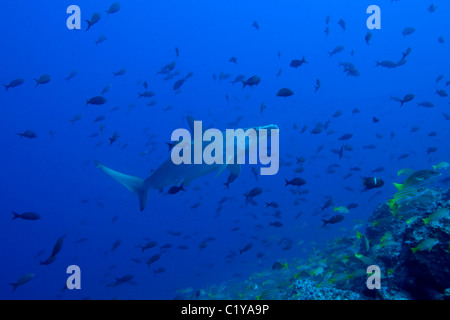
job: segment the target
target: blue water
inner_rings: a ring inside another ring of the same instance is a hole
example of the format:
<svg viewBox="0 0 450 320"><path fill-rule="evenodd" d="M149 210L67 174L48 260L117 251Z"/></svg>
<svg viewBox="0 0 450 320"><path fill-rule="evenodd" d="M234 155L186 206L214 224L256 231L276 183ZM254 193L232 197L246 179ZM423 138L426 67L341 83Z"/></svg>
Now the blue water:
<svg viewBox="0 0 450 320"><path fill-rule="evenodd" d="M173 299L179 290L190 287L196 290L233 279L244 280L254 273L271 267L275 261L307 257L312 248L351 231L354 225L368 218L377 205L386 201L396 191L391 182L398 182L397 171L403 168L423 169L448 159L449 126L442 113L449 113L448 100L435 94L436 88L444 89L448 76L449 42L439 43L438 38L450 39L446 25L450 2L436 0L437 12L429 13L427 2L389 1L228 1L122 1L120 11L108 16L105 12L113 1L46 1L38 2L4 2L0 11L2 72L0 82L6 84L17 78L25 79L24 85L0 91L0 170L2 210L0 226L0 299ZM223 185L227 180L228 170L215 179L214 173L194 180L185 192L172 195L151 190L146 210L139 212L137 197L95 167L94 159L116 170L143 178L169 158L167 144L174 129L187 128L186 115L191 115L209 127L221 129L277 124L280 129L280 171L275 175L254 177L250 165L244 165L240 176L228 189ZM373 30L370 45L365 43L367 7L376 3L381 9L381 30ZM333 207L353 203L360 205L350 211L341 223L323 229L321 220L334 216ZM66 267L77 264L81 270L81 290L63 290L67 277ZM82 30L68 30L66 8L73 3L81 7ZM397 62L408 47L412 48L406 64L393 69L377 67L375 61L391 60ZM382 188L362 193L362 177L377 176L386 182ZM239 74L262 77L261 83L254 88L230 83ZM155 72L173 60L180 75L166 81ZM38 264L49 256L57 239L64 235L64 242L55 262L47 266ZM113 85L104 96L109 102L100 106L86 104L86 100L99 95L107 84ZM37 212L42 218L36 221L12 220L12 212ZM244 193L255 187L263 188L263 193L255 199L257 205L245 205ZM352 62L361 74L357 77L346 76L338 62ZM12 293L10 285L29 272L35 277ZM189 72L195 73L175 95L173 83ZM304 178L308 183L301 187L285 187L284 179ZM310 133L317 123L330 120L328 130L316 135ZM296 243L291 250L282 250L277 244L282 237L291 239ZM133 282L114 287L107 286L124 275L133 275ZM391 96L403 97L411 92L415 99L401 107ZM87 22L95 11L102 14L101 20L86 32ZM145 92L144 80L155 93L153 98L138 98L137 92ZM44 74L51 74L51 82L36 87L33 80ZM290 61L304 57L310 62L296 69L289 66ZM156 240L159 245L142 253L137 245ZM276 93L284 86L295 91L292 97L277 97ZM330 149L340 149L345 143L352 146L342 159ZM264 202L278 202L281 220L273 216L277 209L265 208ZM304 172L296 173L296 157L305 156ZM20 138L17 134L32 129L38 136L34 139ZM148 268L144 261L160 251L162 257ZM333 196L334 205L321 212L327 196ZM330 59L328 53L340 44L346 47ZM229 199L217 216L218 202L226 195ZM331 16L329 37L324 34L327 14ZM417 102L432 101L434 108L417 107ZM407 26L417 30L406 38L401 31ZM198 246L207 237L215 237L203 250ZM362 168L347 179L342 178L355 166ZM110 146L108 139L117 131L120 138ZM346 132L354 135L349 141L337 141ZM239 250L249 243L254 243L249 251L239 255ZM123 67L128 70L122 77L112 75ZM93 43L104 33L108 39L97 45ZM75 69L79 73L69 81L63 80ZM334 173L325 172L331 164L339 164ZM281 229L268 225L272 221L282 221ZM238 254L228 264L225 257L231 252ZM69 121L78 113L84 116L73 124ZM92 123L99 114L106 117L105 121ZM336 22L346 20L345 33ZM167 242L173 246L165 251L159 248ZM219 80L220 73L230 74L229 79ZM121 245L111 253L111 248L118 239ZM260 107L262 102L268 107L261 116ZM438 147L436 152L427 154L428 147ZM339 118L331 117L338 110L344 112ZM409 153L409 158L397 160L402 153ZM381 173L371 173L377 167L385 167ZM314 92L317 77L322 87ZM376 149L363 149L368 144L376 144ZM181 236L171 236L168 231L179 231ZM259 23L259 31L251 26L254 20ZM237 65L228 61L232 56L237 57ZM290 191L310 191L302 196ZM100 122L106 126L102 134L99 129ZM177 249L178 245L189 246L187 250ZM160 267L165 269L163 273L153 274ZM154 106L146 106L152 100L158 101ZM266 253L261 259L256 257L258 252ZM141 265L129 258L142 259ZM439 74L445 77L436 84ZM356 107L361 113L351 114ZM199 208L189 208L199 202Z"/></svg>

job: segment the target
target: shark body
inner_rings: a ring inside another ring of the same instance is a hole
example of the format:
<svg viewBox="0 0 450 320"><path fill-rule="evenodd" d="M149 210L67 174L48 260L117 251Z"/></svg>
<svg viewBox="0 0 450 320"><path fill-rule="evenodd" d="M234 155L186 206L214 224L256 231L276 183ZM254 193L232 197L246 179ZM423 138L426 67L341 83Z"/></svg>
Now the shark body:
<svg viewBox="0 0 450 320"><path fill-rule="evenodd" d="M236 164L236 160L233 165L228 161L223 164L204 164L182 164L175 165L170 157L149 175L145 180L140 178L119 172L107 167L96 160L94 160L97 167L112 178L120 183L138 196L139 200L140 211L144 210L147 203L149 190L153 189L158 190L162 190L167 187L183 185L187 187L193 179L198 178L213 172L217 172L216 177L226 168L230 170L231 174L238 176L241 170L240 164ZM193 130L193 118L188 116L188 122L192 132ZM266 128L279 128L274 125L270 125L253 129Z"/></svg>

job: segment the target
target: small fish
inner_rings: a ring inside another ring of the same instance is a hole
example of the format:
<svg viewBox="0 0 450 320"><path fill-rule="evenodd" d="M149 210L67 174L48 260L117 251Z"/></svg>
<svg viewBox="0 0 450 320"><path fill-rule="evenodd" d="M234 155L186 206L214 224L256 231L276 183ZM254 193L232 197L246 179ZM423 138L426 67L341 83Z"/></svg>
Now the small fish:
<svg viewBox="0 0 450 320"><path fill-rule="evenodd" d="M259 84L261 80L262 79L258 76L253 76L251 77L245 81L242 80L241 82L243 83L243 88L245 88L247 86L255 86Z"/></svg>
<svg viewBox="0 0 450 320"><path fill-rule="evenodd" d="M252 248L253 247L253 243L248 243L248 244L243 247L243 248L239 250L239 254L241 255L242 253L246 252Z"/></svg>
<svg viewBox="0 0 450 320"><path fill-rule="evenodd" d="M50 82L51 78L51 76L47 74L43 75L37 79L33 79L36 81L36 86L34 87L37 87L39 85L46 84Z"/></svg>
<svg viewBox="0 0 450 320"><path fill-rule="evenodd" d="M113 135L110 139L109 137L110 143L111 146L119 137L118 133L116 132L115 131Z"/></svg>
<svg viewBox="0 0 450 320"><path fill-rule="evenodd" d="M96 96L86 101L86 105L92 104L95 105L102 105L106 103L108 101L102 96Z"/></svg>
<svg viewBox="0 0 450 320"><path fill-rule="evenodd" d="M3 84L3 87L4 85L6 92L9 88L13 88L21 85L24 83L24 79L19 78L14 80L13 80L8 84L7 85Z"/></svg>
<svg viewBox="0 0 450 320"><path fill-rule="evenodd" d="M27 130L22 133L18 133L15 135L19 135L22 139L24 137L29 139L33 139L37 137L36 133L34 131L30 130Z"/></svg>
<svg viewBox="0 0 450 320"><path fill-rule="evenodd" d="M171 186L173 187L169 188L168 193L171 194L175 194L179 192L180 191L187 191L183 188L183 184L179 185L181 186Z"/></svg>
<svg viewBox="0 0 450 320"><path fill-rule="evenodd" d="M290 181L286 179L285 180L285 186L291 185L296 186L301 186L306 184L306 181L304 179L300 178L295 178Z"/></svg>
<svg viewBox="0 0 450 320"><path fill-rule="evenodd" d="M120 76L124 75L127 71L127 69L125 68L120 69L119 71L115 72L113 72L113 75L116 76Z"/></svg>
<svg viewBox="0 0 450 320"><path fill-rule="evenodd" d="M291 61L290 66L294 68L297 68L301 66L305 63L308 63L308 60L307 62L304 56L303 56L302 60L295 59Z"/></svg>
<svg viewBox="0 0 450 320"><path fill-rule="evenodd" d="M81 114L77 114L69 121L73 124L72 125L76 122L82 119L83 117L83 115Z"/></svg>
<svg viewBox="0 0 450 320"><path fill-rule="evenodd" d="M422 219L425 225L426 225L430 222L438 221L443 218L449 216L449 209L447 208L441 208L432 213L428 218L424 218Z"/></svg>
<svg viewBox="0 0 450 320"><path fill-rule="evenodd" d="M432 238L428 238L419 243L417 247L411 248L413 254L414 254L418 251L422 251L426 250L431 251L431 250L435 245L439 243L439 240L437 239Z"/></svg>
<svg viewBox="0 0 450 320"><path fill-rule="evenodd" d="M342 28L344 32L346 29L346 22L342 19L341 18L338 22L338 23Z"/></svg>
<svg viewBox="0 0 450 320"><path fill-rule="evenodd" d="M269 226L272 226L278 228L282 227L284 225L279 221L274 221L276 222L271 222L270 221Z"/></svg>
<svg viewBox="0 0 450 320"><path fill-rule="evenodd" d="M16 283L11 283L9 284L13 287L12 289L13 293L17 288L17 287L21 286L33 279L35 275L31 273L27 274L26 274L20 277Z"/></svg>
<svg viewBox="0 0 450 320"><path fill-rule="evenodd" d="M237 58L233 56L233 58L232 56L229 60L229 62L237 64Z"/></svg>
<svg viewBox="0 0 450 320"><path fill-rule="evenodd" d="M119 11L121 6L119 2L114 2L106 12L108 15L111 14L115 13Z"/></svg>
<svg viewBox="0 0 450 320"><path fill-rule="evenodd" d="M344 216L342 215L336 215L332 217L329 220L321 219L323 221L323 225L321 226L326 226L328 224L335 224L340 222L344 220Z"/></svg>
<svg viewBox="0 0 450 320"><path fill-rule="evenodd" d="M368 46L369 44L370 46L370 41L372 38L372 33L369 31L366 33L365 40Z"/></svg>
<svg viewBox="0 0 450 320"><path fill-rule="evenodd" d="M291 89L287 88L283 88L281 89L280 89L276 95L280 97L288 97L293 95L294 93Z"/></svg>
<svg viewBox="0 0 450 320"><path fill-rule="evenodd" d="M251 26L258 30L259 30L259 25L257 21L254 21Z"/></svg>
<svg viewBox="0 0 450 320"><path fill-rule="evenodd" d="M68 77L67 77L64 79L68 81L75 77L78 73L77 70L73 70Z"/></svg>
<svg viewBox="0 0 450 320"><path fill-rule="evenodd" d="M334 55L341 52L345 49L345 48L346 47L341 45L336 47L332 50L334 51L328 52L329 56L330 59L333 55Z"/></svg>
<svg viewBox="0 0 450 320"><path fill-rule="evenodd" d="M33 220L38 220L41 218L40 215L34 212L27 212L20 214L17 213L13 211L13 213L12 211L13 216L12 220L14 220L19 218L25 220L30 220L35 221Z"/></svg>
<svg viewBox="0 0 450 320"><path fill-rule="evenodd" d="M361 191L365 191L370 190L375 188L379 188L383 186L384 185L384 181L382 179L374 177L363 177L363 183L364 189Z"/></svg>
<svg viewBox="0 0 450 320"><path fill-rule="evenodd" d="M407 27L403 29L402 34L403 36L407 36L410 35L416 31L416 29L412 27Z"/></svg>
<svg viewBox="0 0 450 320"><path fill-rule="evenodd" d="M96 46L97 45L107 40L107 39L106 35L102 34L95 42Z"/></svg>
<svg viewBox="0 0 450 320"><path fill-rule="evenodd" d="M84 20L88 23L88 26L86 30L87 32L94 24L98 23L101 18L101 14L97 12L92 15L91 20L86 20L88 19Z"/></svg>
<svg viewBox="0 0 450 320"><path fill-rule="evenodd" d="M316 79L316 81L315 92L316 92L320 89L321 85L321 83L320 79Z"/></svg>

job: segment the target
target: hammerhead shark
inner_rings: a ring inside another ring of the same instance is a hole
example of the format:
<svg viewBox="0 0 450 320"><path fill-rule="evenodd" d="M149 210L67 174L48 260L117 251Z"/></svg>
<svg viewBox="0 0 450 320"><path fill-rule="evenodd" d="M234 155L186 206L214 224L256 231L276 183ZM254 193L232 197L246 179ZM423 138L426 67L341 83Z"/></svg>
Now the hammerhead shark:
<svg viewBox="0 0 450 320"><path fill-rule="evenodd" d="M150 174L150 176L144 180L140 178L122 173L109 168L94 159L95 165L108 175L134 193L138 196L139 200L140 211L144 211L148 198L148 193L150 189L162 190L166 187L173 186L188 186L193 179L206 175L212 172L217 172L216 177L227 167L231 173L237 177L240 173L241 169L241 165L236 161L229 161L232 159L226 159L225 163L221 164L214 163L210 164L203 163L201 164L187 164L185 163L175 164L171 158L169 158ZM273 131L278 135L278 126L274 125L255 127L251 128L258 132L262 129L269 136L274 135ZM190 115L187 118L191 132L194 132L194 120ZM248 147L251 142L250 140L241 151L241 155L243 153L248 154ZM235 158L239 155L239 149L236 153ZM183 140L179 144L183 144Z"/></svg>

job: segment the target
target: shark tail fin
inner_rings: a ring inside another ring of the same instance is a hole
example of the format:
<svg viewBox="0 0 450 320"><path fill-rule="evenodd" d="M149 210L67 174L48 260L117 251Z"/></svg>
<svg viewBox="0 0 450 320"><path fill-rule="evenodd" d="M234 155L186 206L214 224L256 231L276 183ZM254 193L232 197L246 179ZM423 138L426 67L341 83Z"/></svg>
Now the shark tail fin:
<svg viewBox="0 0 450 320"><path fill-rule="evenodd" d="M148 189L145 185L143 180L137 177L131 176L132 175L127 175L111 169L103 165L99 161L94 160L95 163L98 169L99 168L108 175L120 183L128 189L138 195L140 207L140 211L143 211L146 205L148 197Z"/></svg>

